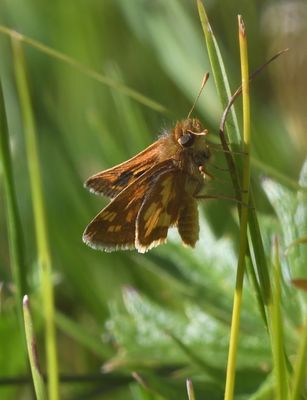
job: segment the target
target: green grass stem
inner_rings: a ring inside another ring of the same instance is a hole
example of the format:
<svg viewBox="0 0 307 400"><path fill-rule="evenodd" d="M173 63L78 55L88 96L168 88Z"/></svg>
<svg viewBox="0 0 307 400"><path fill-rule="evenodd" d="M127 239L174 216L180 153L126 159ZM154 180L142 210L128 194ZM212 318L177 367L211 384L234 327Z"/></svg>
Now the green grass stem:
<svg viewBox="0 0 307 400"><path fill-rule="evenodd" d="M248 208L243 206L241 209L240 228L239 251L239 255L237 271L236 284L234 298L229 347L228 359L226 375L225 400L232 400L234 395L235 377L236 364L238 345L240 322L240 312L242 299L245 264L245 258L247 247L247 235L248 213ZM239 31L240 57L241 66L242 84L243 108L243 152L246 154L243 161L243 174L242 189L243 187L242 199L243 203L248 204L249 202L250 163L250 146L251 140L250 117L249 77L247 43L245 27L242 17L238 15Z"/></svg>
<svg viewBox="0 0 307 400"><path fill-rule="evenodd" d="M43 379L40 368L35 337L34 338L33 325L30 310L29 303L29 299L27 295L25 295L23 301L23 307L24 323L28 353L33 381L36 397L37 400L46 400L47 398L45 387Z"/></svg>
<svg viewBox="0 0 307 400"><path fill-rule="evenodd" d="M188 400L196 400L194 390L193 384L191 379L187 379L186 382L187 392L188 396Z"/></svg>
<svg viewBox="0 0 307 400"><path fill-rule="evenodd" d="M156 111L164 114L170 112L165 107L133 89L110 78L88 67L65 54L47 46L40 42L32 39L4 26L0 25L0 32L10 36L12 38L18 37L19 41L39 50L43 53L53 58L61 61L100 83L118 91L132 98L136 101Z"/></svg>
<svg viewBox="0 0 307 400"><path fill-rule="evenodd" d="M57 362L56 339L54 317L54 299L51 262L47 233L46 221L42 188L40 167L36 137L36 131L32 109L29 90L26 75L26 67L23 49L18 36L12 38L12 43L14 59L14 64L16 80L23 120L26 147L30 179L36 238L38 257L38 262L41 278L41 287L42 299L45 321L45 333L49 400L59 400L58 364Z"/></svg>
<svg viewBox="0 0 307 400"><path fill-rule="evenodd" d="M18 207L16 191L14 186L13 165L10 148L8 127L4 101L1 80L0 82L0 158L2 167L4 183L4 189L6 200L6 209L9 245L12 274L15 285L16 306L19 320L22 327L23 323L22 308L22 300L23 296L26 292L26 265L24 259L23 237L22 228Z"/></svg>
<svg viewBox="0 0 307 400"><path fill-rule="evenodd" d="M272 291L271 314L271 345L273 356L273 371L275 375L275 400L285 400L289 399L289 380L288 378L284 344L284 332L281 309L281 281L282 281L278 242L277 238L275 238L274 243L273 277L274 286Z"/></svg>
<svg viewBox="0 0 307 400"><path fill-rule="evenodd" d="M250 204L251 208L249 218L250 244L250 253L254 253L254 258L257 270L254 274L259 280L259 285L255 286L257 297L260 301L259 306L260 311L264 318L266 324L266 318L264 314L264 310L270 296L270 282L268 268L258 222L257 216L254 210L254 203L252 193L250 193ZM216 40L203 5L201 0L198 0L198 9L203 30L206 42L207 49L215 82L222 106L225 110L231 98L228 80L223 60ZM241 136L237 121L234 105L230 108L230 112L226 120L226 132L228 136L228 142L236 144L240 143ZM238 200L242 200L241 195L239 177L240 163L235 163L231 153L225 153L226 160L229 168L233 186ZM227 146L226 151L228 148L225 138L220 131L220 136L223 147ZM255 268L251 260L251 266Z"/></svg>
<svg viewBox="0 0 307 400"><path fill-rule="evenodd" d="M206 12L201 0L197 0L198 10L203 30L205 37L208 54L212 70L215 83L223 109L225 109L231 96L231 91L224 64L216 39L214 35ZM233 106L226 122L227 132L232 132L230 139L236 143L240 143L240 132L236 114Z"/></svg>

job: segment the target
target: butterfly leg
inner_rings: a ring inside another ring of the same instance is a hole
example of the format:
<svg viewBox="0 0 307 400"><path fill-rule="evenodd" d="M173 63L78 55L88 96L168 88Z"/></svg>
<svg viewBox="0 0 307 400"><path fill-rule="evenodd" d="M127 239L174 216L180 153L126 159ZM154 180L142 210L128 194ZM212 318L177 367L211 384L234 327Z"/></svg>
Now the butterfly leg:
<svg viewBox="0 0 307 400"><path fill-rule="evenodd" d="M203 195L199 194L194 196L194 198L198 200L205 199L219 199L231 201L235 202L240 205L252 209L254 209L255 208L250 206L250 205L239 200L238 199L223 195L218 194L216 195Z"/></svg>
<svg viewBox="0 0 307 400"><path fill-rule="evenodd" d="M199 166L199 170L200 172L204 177L205 178L210 178L208 179L213 180L215 179L213 175L210 173L209 173L207 169L202 165L203 166Z"/></svg>

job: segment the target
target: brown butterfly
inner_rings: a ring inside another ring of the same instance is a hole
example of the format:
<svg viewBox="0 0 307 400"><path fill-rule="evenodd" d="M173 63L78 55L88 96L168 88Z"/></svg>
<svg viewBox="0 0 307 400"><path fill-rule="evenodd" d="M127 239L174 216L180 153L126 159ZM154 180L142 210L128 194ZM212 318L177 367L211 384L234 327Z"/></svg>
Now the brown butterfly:
<svg viewBox="0 0 307 400"><path fill-rule="evenodd" d="M211 177L206 170L206 165L210 157L210 150L205 138L208 132L197 119L188 118L176 124L174 128L136 156L121 164L92 176L85 182L85 186L94 193L107 196L113 199L88 225L83 235L83 241L91 247L107 251L135 248L142 253L166 241L168 230L171 226L176 226L184 244L194 247L199 235L198 209L196 201L205 185L207 179Z"/></svg>

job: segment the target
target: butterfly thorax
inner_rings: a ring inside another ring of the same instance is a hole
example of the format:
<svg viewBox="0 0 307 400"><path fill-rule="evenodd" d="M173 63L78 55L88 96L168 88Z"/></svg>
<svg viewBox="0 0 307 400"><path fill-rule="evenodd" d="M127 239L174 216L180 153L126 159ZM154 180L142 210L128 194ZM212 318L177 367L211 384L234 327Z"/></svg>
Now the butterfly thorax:
<svg viewBox="0 0 307 400"><path fill-rule="evenodd" d="M211 156L208 144L207 143L205 137L207 135L208 131L203 128L198 119L188 119L177 123L171 134L174 144L176 144L177 150L174 154L174 158L178 164L178 168L181 170L193 180L199 181L203 181L205 173L204 173L206 165Z"/></svg>

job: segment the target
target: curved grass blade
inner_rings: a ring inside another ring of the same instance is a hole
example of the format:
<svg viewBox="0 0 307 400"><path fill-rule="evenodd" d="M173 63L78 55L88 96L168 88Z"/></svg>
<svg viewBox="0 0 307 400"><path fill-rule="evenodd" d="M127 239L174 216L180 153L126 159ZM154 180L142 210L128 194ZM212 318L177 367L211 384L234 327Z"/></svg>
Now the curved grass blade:
<svg viewBox="0 0 307 400"><path fill-rule="evenodd" d="M299 238L290 243L286 249L286 256L290 252L292 248L300 244L307 244L307 236L306 236Z"/></svg>

